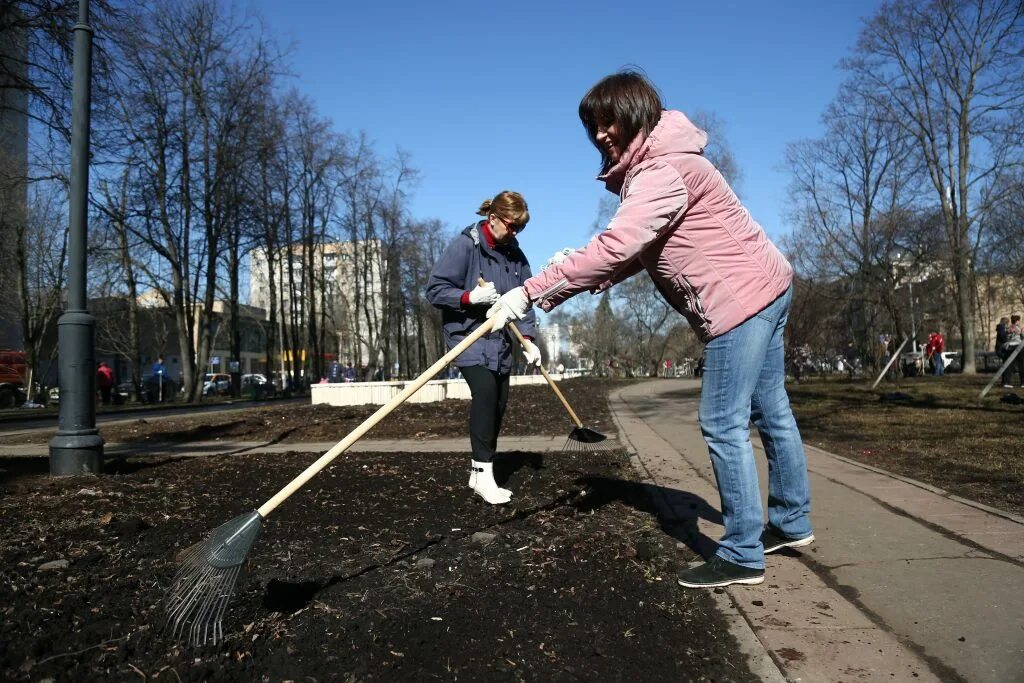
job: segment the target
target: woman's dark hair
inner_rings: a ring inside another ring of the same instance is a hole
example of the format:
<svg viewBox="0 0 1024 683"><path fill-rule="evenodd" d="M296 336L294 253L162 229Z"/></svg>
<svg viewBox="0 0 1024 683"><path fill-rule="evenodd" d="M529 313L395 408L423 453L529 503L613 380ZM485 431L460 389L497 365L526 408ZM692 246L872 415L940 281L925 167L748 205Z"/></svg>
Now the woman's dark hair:
<svg viewBox="0 0 1024 683"><path fill-rule="evenodd" d="M613 163L598 144L596 138L598 126L616 123L618 127L621 144L628 146L639 132L643 132L645 136L650 134L660 119L663 108L660 96L656 89L642 73L632 70L625 70L604 78L592 87L581 100L579 107L579 116L592 143L602 153L602 170L607 171Z"/></svg>

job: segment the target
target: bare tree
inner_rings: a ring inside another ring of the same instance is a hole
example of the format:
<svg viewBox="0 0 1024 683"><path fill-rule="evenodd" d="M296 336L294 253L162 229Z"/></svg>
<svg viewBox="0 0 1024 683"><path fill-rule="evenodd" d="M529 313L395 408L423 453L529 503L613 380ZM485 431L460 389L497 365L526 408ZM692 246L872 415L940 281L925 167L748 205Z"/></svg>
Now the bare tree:
<svg viewBox="0 0 1024 683"><path fill-rule="evenodd" d="M14 252L17 270L21 309L21 322L27 365L30 375L26 380L30 398L35 374L39 369L40 354L44 337L61 308L65 277L68 225L60 208L65 199L63 186L58 183L39 183L31 189L27 220L16 225Z"/></svg>
<svg viewBox="0 0 1024 683"><path fill-rule="evenodd" d="M215 334L212 312L220 278L219 260L224 250L228 223L238 220L239 176L248 158L248 144L244 134L256 108L256 94L263 94L274 64L263 36L255 34L211 0L184 0L143 9L132 16L132 30L125 34L118 97L122 144L136 164L137 194L144 209L131 228L149 250L148 258L139 265L164 301L174 311L186 400L199 399L203 385L202 369L206 367Z"/></svg>
<svg viewBox="0 0 1024 683"><path fill-rule="evenodd" d="M827 129L823 138L790 143L785 156L792 175L790 187L791 213L797 227L794 241L801 244L797 265L804 277L826 282L839 282L844 285L836 290L836 307L847 309L847 326L853 330L862 356L873 358L875 334L890 322L899 327L900 320L893 296L897 272L891 263L897 252L903 261L912 260L917 253L911 244L900 247L905 235L902 207L915 197L917 166L911 139L869 100L862 99L852 88L844 87L822 117Z"/></svg>
<svg viewBox="0 0 1024 683"><path fill-rule="evenodd" d="M107 348L128 359L131 367L131 380L137 401L142 399L142 355L138 296L139 292L136 251L141 243L129 226L132 216L130 175L133 164L124 164L114 192L107 182L100 182L95 203L102 220L93 222L92 234L94 245L91 250L94 273L97 260L112 266L107 277L100 280L107 285L105 294L123 295L126 302L127 330L125 335L124 322L120 315L97 316L97 348ZM108 247L104 248L95 244L97 236Z"/></svg>
<svg viewBox="0 0 1024 683"><path fill-rule="evenodd" d="M956 304L963 340L963 372L975 373L974 282L976 253L986 215L1006 197L995 189L998 176L1022 164L1024 116L1024 5L1017 0L897 0L885 4L864 26L853 56L842 63L859 93L884 111L914 139L941 211L949 251L948 260L956 290Z"/></svg>

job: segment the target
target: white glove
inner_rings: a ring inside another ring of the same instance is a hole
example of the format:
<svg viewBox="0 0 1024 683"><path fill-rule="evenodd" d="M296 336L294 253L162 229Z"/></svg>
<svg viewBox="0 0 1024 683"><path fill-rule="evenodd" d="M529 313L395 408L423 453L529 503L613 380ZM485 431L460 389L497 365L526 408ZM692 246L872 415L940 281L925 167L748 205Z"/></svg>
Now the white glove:
<svg viewBox="0 0 1024 683"><path fill-rule="evenodd" d="M492 282L486 282L476 286L469 294L469 302L474 305L487 304L492 304L498 301L499 296Z"/></svg>
<svg viewBox="0 0 1024 683"><path fill-rule="evenodd" d="M550 258L548 260L542 270L555 265L562 263L568 256L576 251L576 249L570 248L565 248L558 251Z"/></svg>
<svg viewBox="0 0 1024 683"><path fill-rule="evenodd" d="M523 287L518 287L502 295L487 312L487 318L494 318L498 320L492 329L496 330L501 329L511 320L519 320L523 318L531 306Z"/></svg>
<svg viewBox="0 0 1024 683"><path fill-rule="evenodd" d="M538 347L529 340L524 338L523 350L525 361L528 366L533 365L538 367L541 363L541 353Z"/></svg>

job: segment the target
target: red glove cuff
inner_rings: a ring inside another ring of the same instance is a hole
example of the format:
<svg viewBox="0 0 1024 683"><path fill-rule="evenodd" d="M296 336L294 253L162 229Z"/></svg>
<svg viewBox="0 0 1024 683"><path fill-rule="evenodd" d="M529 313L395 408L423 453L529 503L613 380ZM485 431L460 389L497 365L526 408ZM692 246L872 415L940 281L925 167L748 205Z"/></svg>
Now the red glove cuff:
<svg viewBox="0 0 1024 683"><path fill-rule="evenodd" d="M470 299L470 291L464 291L461 297L460 302L462 307L466 307L471 304Z"/></svg>

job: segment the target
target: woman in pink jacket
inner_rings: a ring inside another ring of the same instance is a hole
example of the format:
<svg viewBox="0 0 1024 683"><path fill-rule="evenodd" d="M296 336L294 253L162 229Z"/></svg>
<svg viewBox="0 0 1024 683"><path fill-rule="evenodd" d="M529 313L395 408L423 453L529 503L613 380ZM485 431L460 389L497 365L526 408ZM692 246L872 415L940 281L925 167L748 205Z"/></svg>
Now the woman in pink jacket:
<svg viewBox="0 0 1024 683"><path fill-rule="evenodd" d="M645 270L666 300L680 312L707 345L699 416L702 432L709 449L720 492L725 531L715 556L703 565L679 572L678 582L685 587L716 587L735 583L758 584L764 580L764 554L786 547L803 547L814 541L809 519L810 502L804 449L784 385L784 333L791 297L792 268L703 153L708 137L680 112L663 110L659 95L644 75L626 71L601 80L584 96L578 112L590 138L602 157L602 180L608 190L619 195L621 203L609 226L588 244L501 297L488 314L503 323L523 317L533 303L548 311L582 291L599 292ZM765 525L749 429L751 419L760 432L769 462L769 524Z"/></svg>

